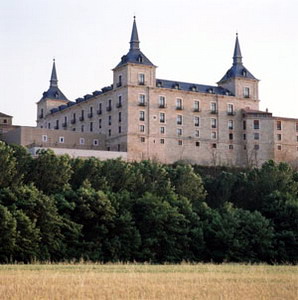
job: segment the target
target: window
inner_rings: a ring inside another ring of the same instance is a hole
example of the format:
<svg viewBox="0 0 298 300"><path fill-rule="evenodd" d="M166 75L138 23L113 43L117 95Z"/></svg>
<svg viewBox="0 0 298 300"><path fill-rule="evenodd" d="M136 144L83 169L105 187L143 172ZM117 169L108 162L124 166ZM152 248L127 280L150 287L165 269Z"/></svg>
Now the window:
<svg viewBox="0 0 298 300"><path fill-rule="evenodd" d="M122 85L122 75L120 75L118 76L118 80L117 87L123 86Z"/></svg>
<svg viewBox="0 0 298 300"><path fill-rule="evenodd" d="M163 134L165 133L165 127L160 127L160 133Z"/></svg>
<svg viewBox="0 0 298 300"><path fill-rule="evenodd" d="M80 138L79 141L80 145L84 145L85 143L85 139L84 138Z"/></svg>
<svg viewBox="0 0 298 300"><path fill-rule="evenodd" d="M81 115L79 119L80 121L84 121L84 110L81 110Z"/></svg>
<svg viewBox="0 0 298 300"><path fill-rule="evenodd" d="M93 144L94 146L98 146L99 144L99 143L98 139L93 139Z"/></svg>
<svg viewBox="0 0 298 300"><path fill-rule="evenodd" d="M76 123L76 113L73 113L71 123L74 124Z"/></svg>
<svg viewBox="0 0 298 300"><path fill-rule="evenodd" d="M56 120L56 124L55 129L59 129L59 120Z"/></svg>
<svg viewBox="0 0 298 300"><path fill-rule="evenodd" d="M145 137L141 137L140 140L141 142L145 142Z"/></svg>
<svg viewBox="0 0 298 300"><path fill-rule="evenodd" d="M233 134L231 132L229 135L229 140L233 140Z"/></svg>
<svg viewBox="0 0 298 300"><path fill-rule="evenodd" d="M227 109L228 116L229 115L234 115L234 108L233 104L228 104Z"/></svg>
<svg viewBox="0 0 298 300"><path fill-rule="evenodd" d="M198 101L194 101L194 110L195 112L199 112L200 110L200 102Z"/></svg>
<svg viewBox="0 0 298 300"><path fill-rule="evenodd" d="M233 130L234 126L233 127L234 123L233 125L233 120L229 120L228 123L228 128L229 130Z"/></svg>
<svg viewBox="0 0 298 300"><path fill-rule="evenodd" d="M164 144L165 143L164 139L160 139L160 144Z"/></svg>
<svg viewBox="0 0 298 300"><path fill-rule="evenodd" d="M200 123L200 118L198 117L194 117L194 125L197 127L199 127Z"/></svg>
<svg viewBox="0 0 298 300"><path fill-rule="evenodd" d="M64 137L59 137L59 143L64 143Z"/></svg>
<svg viewBox="0 0 298 300"><path fill-rule="evenodd" d="M277 145L277 150L281 151L282 150L282 146L281 145Z"/></svg>
<svg viewBox="0 0 298 300"><path fill-rule="evenodd" d="M81 132L84 132L84 125L81 125Z"/></svg>
<svg viewBox="0 0 298 300"><path fill-rule="evenodd" d="M281 141L282 137L281 134L277 134L277 140L280 141Z"/></svg>
<svg viewBox="0 0 298 300"><path fill-rule="evenodd" d="M121 112L119 112L118 115L118 122L121 122L122 118L121 119L122 115L121 117Z"/></svg>
<svg viewBox="0 0 298 300"><path fill-rule="evenodd" d="M112 116L108 116L108 125L112 125Z"/></svg>
<svg viewBox="0 0 298 300"><path fill-rule="evenodd" d="M145 83L145 74L141 73L139 73L138 76L138 81L139 85L144 85Z"/></svg>
<svg viewBox="0 0 298 300"><path fill-rule="evenodd" d="M217 137L217 133L216 132L212 132L211 135L212 139L216 139Z"/></svg>
<svg viewBox="0 0 298 300"><path fill-rule="evenodd" d="M256 131L257 130L261 127L259 125L259 120L254 120L253 123L253 127Z"/></svg>
<svg viewBox="0 0 298 300"><path fill-rule="evenodd" d="M281 130L282 128L282 126L281 121L277 121L276 124L276 128L277 130Z"/></svg>
<svg viewBox="0 0 298 300"><path fill-rule="evenodd" d="M176 121L178 125L182 125L183 121L182 120L182 115L177 115Z"/></svg>
<svg viewBox="0 0 298 300"><path fill-rule="evenodd" d="M259 140L259 133L254 133L254 140Z"/></svg>
<svg viewBox="0 0 298 300"><path fill-rule="evenodd" d="M183 145L183 141L182 140L178 140L178 145L181 146Z"/></svg>
<svg viewBox="0 0 298 300"><path fill-rule="evenodd" d="M298 132L298 122L296 122L296 132Z"/></svg>
<svg viewBox="0 0 298 300"><path fill-rule="evenodd" d="M121 133L121 126L119 126L118 129L118 133Z"/></svg>
<svg viewBox="0 0 298 300"><path fill-rule="evenodd" d="M246 130L246 121L244 119L243 124L243 130Z"/></svg>
<svg viewBox="0 0 298 300"><path fill-rule="evenodd" d="M211 118L211 128L217 128L217 119L213 118Z"/></svg>
<svg viewBox="0 0 298 300"><path fill-rule="evenodd" d="M178 98L176 100L176 109L178 110L182 110L183 108L182 103L182 99Z"/></svg>
<svg viewBox="0 0 298 300"><path fill-rule="evenodd" d="M43 118L44 114L44 111L42 107L40 114L40 118ZM3 123L7 123L7 121L5 118Z"/></svg>
<svg viewBox="0 0 298 300"><path fill-rule="evenodd" d="M160 113L159 116L160 123L165 123L165 113Z"/></svg>
<svg viewBox="0 0 298 300"><path fill-rule="evenodd" d="M119 144L118 143L117 148L117 149L119 153L121 149L121 145Z"/></svg>
<svg viewBox="0 0 298 300"><path fill-rule="evenodd" d="M118 108L122 107L122 97L120 94L118 97L117 109Z"/></svg>
<svg viewBox="0 0 298 300"><path fill-rule="evenodd" d="M93 107L91 106L90 105L89 110L88 117L91 118L93 117Z"/></svg>
<svg viewBox="0 0 298 300"><path fill-rule="evenodd" d="M233 150L233 145L229 145L229 150Z"/></svg>
<svg viewBox="0 0 298 300"><path fill-rule="evenodd" d="M112 109L112 101L110 98L108 101L107 111L111 111Z"/></svg>
<svg viewBox="0 0 298 300"><path fill-rule="evenodd" d="M108 136L111 136L111 129L109 129L108 132Z"/></svg>
<svg viewBox="0 0 298 300"><path fill-rule="evenodd" d="M198 147L200 146L200 142L197 141L195 144L197 148Z"/></svg>
<svg viewBox="0 0 298 300"><path fill-rule="evenodd" d="M47 142L48 140L48 139L47 135L42 135L42 142Z"/></svg>
<svg viewBox="0 0 298 300"><path fill-rule="evenodd" d="M182 129L181 128L177 128L177 135L180 136L182 135Z"/></svg>
<svg viewBox="0 0 298 300"><path fill-rule="evenodd" d="M217 114L217 107L216 102L211 102L210 105L211 113L215 114L216 112Z"/></svg>
<svg viewBox="0 0 298 300"><path fill-rule="evenodd" d="M200 132L201 131L197 130L195 132L195 137L200 137Z"/></svg>
<svg viewBox="0 0 298 300"><path fill-rule="evenodd" d="M140 111L139 114L139 119L140 121L144 121L145 119L145 112L144 111Z"/></svg>
<svg viewBox="0 0 298 300"><path fill-rule="evenodd" d="M102 103L99 103L98 106L97 114L99 115L102 114Z"/></svg>
<svg viewBox="0 0 298 300"><path fill-rule="evenodd" d="M255 144L254 147L255 150L259 150L259 145L257 144Z"/></svg>
<svg viewBox="0 0 298 300"><path fill-rule="evenodd" d="M93 122L90 122L90 132L93 132Z"/></svg>
<svg viewBox="0 0 298 300"><path fill-rule="evenodd" d="M103 128L102 127L102 119L99 119L99 129Z"/></svg>
<svg viewBox="0 0 298 300"><path fill-rule="evenodd" d="M250 89L248 87L244 87L243 94L244 98L249 98L250 96Z"/></svg>
<svg viewBox="0 0 298 300"><path fill-rule="evenodd" d="M164 96L160 96L159 99L159 107L161 108L165 108L166 106L166 100Z"/></svg>
<svg viewBox="0 0 298 300"><path fill-rule="evenodd" d="M143 125L139 125L139 130L140 132L144 132L145 130L145 126Z"/></svg>
<svg viewBox="0 0 298 300"><path fill-rule="evenodd" d="M243 134L243 140L246 140L246 134Z"/></svg>
<svg viewBox="0 0 298 300"><path fill-rule="evenodd" d="M212 148L216 149L217 148L217 144L215 143L213 143L212 146Z"/></svg>
<svg viewBox="0 0 298 300"><path fill-rule="evenodd" d="M296 139L298 143L298 136L296 136Z"/></svg>
<svg viewBox="0 0 298 300"><path fill-rule="evenodd" d="M48 123L48 129L51 129L51 123Z"/></svg>
<svg viewBox="0 0 298 300"><path fill-rule="evenodd" d="M145 94L139 94L139 105L141 106L145 106Z"/></svg>

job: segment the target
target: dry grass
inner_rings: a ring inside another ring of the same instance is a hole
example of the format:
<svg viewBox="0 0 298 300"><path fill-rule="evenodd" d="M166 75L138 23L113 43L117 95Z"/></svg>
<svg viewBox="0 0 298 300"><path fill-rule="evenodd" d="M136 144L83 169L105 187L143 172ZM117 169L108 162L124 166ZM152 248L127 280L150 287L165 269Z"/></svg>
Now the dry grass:
<svg viewBox="0 0 298 300"><path fill-rule="evenodd" d="M139 265L131 264L127 265L115 264L108 265L92 264L79 264L39 265L0 265L0 299L138 299L259 299L298 299L298 266L281 266L225 264L221 265L203 264L192 265L188 264L176 265Z"/></svg>

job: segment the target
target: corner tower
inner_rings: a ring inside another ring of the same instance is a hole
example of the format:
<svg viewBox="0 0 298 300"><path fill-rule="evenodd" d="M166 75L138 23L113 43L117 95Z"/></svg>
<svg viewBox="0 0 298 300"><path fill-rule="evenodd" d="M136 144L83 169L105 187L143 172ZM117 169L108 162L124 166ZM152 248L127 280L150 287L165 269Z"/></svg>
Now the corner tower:
<svg viewBox="0 0 298 300"><path fill-rule="evenodd" d="M248 98L254 100L259 100L258 91L258 84L259 80L254 77L250 71L243 65L242 58L238 36L236 33L236 38L233 57L233 64L232 66L218 83L218 85L229 90L238 98Z"/></svg>
<svg viewBox="0 0 298 300"><path fill-rule="evenodd" d="M144 85L152 87L155 86L155 74L156 66L141 52L140 48L140 44L136 22L135 16L134 18L130 42L130 47L129 51L126 55L122 56L121 60L115 68L113 69L114 73L114 78L113 83L114 89L126 86Z"/></svg>
<svg viewBox="0 0 298 300"><path fill-rule="evenodd" d="M61 91L58 86L58 82L55 62L55 58L53 61L52 71L50 81L50 85L49 89L45 92L44 92L42 97L37 103L37 125L38 127L42 127L43 120L46 115L49 114L51 109L56 108L57 108L62 105L66 105L69 101L66 97Z"/></svg>

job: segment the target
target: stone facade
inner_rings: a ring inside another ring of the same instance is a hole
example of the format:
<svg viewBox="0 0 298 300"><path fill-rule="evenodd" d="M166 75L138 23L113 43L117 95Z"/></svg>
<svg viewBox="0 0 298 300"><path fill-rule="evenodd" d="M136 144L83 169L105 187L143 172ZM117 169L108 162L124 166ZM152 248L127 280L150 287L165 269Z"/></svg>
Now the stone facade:
<svg viewBox="0 0 298 300"><path fill-rule="evenodd" d="M156 79L156 68L140 50L136 24L134 20L129 52L121 58L120 62L113 70L113 84L74 101L69 101L58 88L55 63L54 62L50 88L38 103L37 127L52 130L64 130L101 135L105 137L105 149L109 151L125 151L129 161L148 159L169 163L181 160L204 165L258 166L269 159L288 162L297 166L298 154L298 119L274 118L271 113L259 111L258 80L243 66L238 36L236 40L232 66L216 86L212 86ZM281 122L281 130L277 129L277 122Z"/></svg>

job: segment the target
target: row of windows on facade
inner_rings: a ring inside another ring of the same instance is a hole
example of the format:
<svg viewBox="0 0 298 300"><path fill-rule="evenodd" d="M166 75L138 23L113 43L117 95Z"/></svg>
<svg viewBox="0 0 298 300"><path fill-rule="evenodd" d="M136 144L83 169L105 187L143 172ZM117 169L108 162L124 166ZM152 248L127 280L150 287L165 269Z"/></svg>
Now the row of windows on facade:
<svg viewBox="0 0 298 300"><path fill-rule="evenodd" d="M196 147L200 147L201 143L200 141L195 141L194 144ZM178 138L177 143L179 146L183 146L183 140L179 140ZM260 145L259 144L255 144L254 146L254 150L258 150L260 149ZM146 142L146 138L144 137L140 137L140 142L142 143ZM234 145L233 144L229 144L228 147L229 150L233 150L234 149ZM217 148L217 143L212 143L211 146L211 148ZM165 144L165 139L161 139L159 140L160 144ZM245 144L243 147L244 151L245 149L246 151L247 147ZM281 150L281 145L278 145L278 150ZM154 142L155 144L155 141ZM298 147L297 148L298 150Z"/></svg>
<svg viewBox="0 0 298 300"><path fill-rule="evenodd" d="M161 108L165 108L167 107L166 98L165 96L159 96L158 107ZM184 108L183 104L183 100L180 98L176 98L176 110L183 110ZM201 111L200 102L199 100L194 100L193 105L193 111L195 112L199 112ZM139 105L142 106L146 106L147 104L145 94L139 94ZM217 107L217 103L215 102L210 102L210 112L215 114L218 112ZM227 104L227 114L230 115L235 115L234 106L233 104Z"/></svg>
<svg viewBox="0 0 298 300"><path fill-rule="evenodd" d="M145 85L145 74L143 73L138 73L138 78L137 78L139 86L140 85ZM250 88L248 87L244 87L243 90L243 97L246 98L250 98ZM121 87L123 83L122 80L122 74L118 75L118 81L116 85L117 87ZM174 88L179 90L180 88L180 87L179 83L177 83L173 85ZM158 87L162 87L161 82L158 82L157 85ZM140 57L138 58L139 62L142 62L142 57ZM196 88L195 85L193 91L196 91ZM212 89L209 90L212 92Z"/></svg>
<svg viewBox="0 0 298 300"><path fill-rule="evenodd" d="M257 130L260 129L260 120L253 120L253 129ZM282 121L278 120L276 122L276 130L282 130ZM246 130L247 124L245 119L243 122L243 130ZM295 123L295 129L297 133L298 131L298 122Z"/></svg>
<svg viewBox="0 0 298 300"><path fill-rule="evenodd" d="M46 135L42 135L42 142L48 143L49 142L50 142L50 138ZM65 137L61 136L58 139L58 143L64 144L65 142ZM99 140L97 139L93 139L92 144L94 146L99 146ZM79 144L81 145L85 145L85 138L79 138ZM51 142L55 143L55 141L51 141Z"/></svg>

